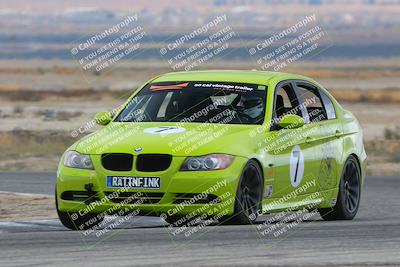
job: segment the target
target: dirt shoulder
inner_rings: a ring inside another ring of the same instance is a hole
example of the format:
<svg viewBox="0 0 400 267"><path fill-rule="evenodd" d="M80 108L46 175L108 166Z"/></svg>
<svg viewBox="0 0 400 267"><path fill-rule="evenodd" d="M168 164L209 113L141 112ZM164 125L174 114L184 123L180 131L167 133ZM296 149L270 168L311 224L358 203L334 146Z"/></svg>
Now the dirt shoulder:
<svg viewBox="0 0 400 267"><path fill-rule="evenodd" d="M55 208L54 197L50 196L40 195L35 195L6 192L0 192L0 221L21 221L26 220L49 219L57 218L57 216Z"/></svg>

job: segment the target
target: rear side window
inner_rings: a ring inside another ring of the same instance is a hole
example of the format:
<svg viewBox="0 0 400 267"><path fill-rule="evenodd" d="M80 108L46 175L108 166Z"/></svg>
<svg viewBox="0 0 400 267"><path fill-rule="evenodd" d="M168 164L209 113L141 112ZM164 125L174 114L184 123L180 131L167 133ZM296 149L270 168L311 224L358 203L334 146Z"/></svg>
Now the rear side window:
<svg viewBox="0 0 400 267"><path fill-rule="evenodd" d="M319 91L321 97L326 111L327 119L336 119L336 113L333 105L332 102L328 96L320 90Z"/></svg>
<svg viewBox="0 0 400 267"><path fill-rule="evenodd" d="M305 123L322 121L328 119L327 114L323 104L323 101L319 93L319 90L312 86L309 86L303 83L296 83L297 87L296 88L297 94L300 101L300 105L305 105L308 115Z"/></svg>

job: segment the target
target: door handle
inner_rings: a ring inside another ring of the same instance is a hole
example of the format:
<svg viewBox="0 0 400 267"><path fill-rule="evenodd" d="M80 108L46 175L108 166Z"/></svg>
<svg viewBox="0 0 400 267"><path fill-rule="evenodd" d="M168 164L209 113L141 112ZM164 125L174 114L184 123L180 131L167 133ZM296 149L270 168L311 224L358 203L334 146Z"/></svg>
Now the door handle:
<svg viewBox="0 0 400 267"><path fill-rule="evenodd" d="M308 136L308 138L307 136L305 142L308 144L313 142L316 140L313 138Z"/></svg>
<svg viewBox="0 0 400 267"><path fill-rule="evenodd" d="M335 133L335 137L339 138L340 137L344 134L339 130L336 130Z"/></svg>

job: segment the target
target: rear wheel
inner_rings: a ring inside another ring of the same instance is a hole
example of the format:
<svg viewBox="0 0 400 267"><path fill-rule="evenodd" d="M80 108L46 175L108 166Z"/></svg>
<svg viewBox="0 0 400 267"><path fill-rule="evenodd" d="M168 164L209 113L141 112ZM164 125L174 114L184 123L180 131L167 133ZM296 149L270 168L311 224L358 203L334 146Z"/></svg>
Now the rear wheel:
<svg viewBox="0 0 400 267"><path fill-rule="evenodd" d="M244 168L242 175L240 179L235 202L234 210L234 214L230 216L223 217L221 220L222 223L227 224L250 224L254 222L257 218L259 212L261 208L262 195L263 189L263 178L261 169L257 163L253 160L250 160Z"/></svg>
<svg viewBox="0 0 400 267"><path fill-rule="evenodd" d="M354 156L350 156L347 160L345 164L339 187L339 191L336 204L333 208L329 208L319 209L320 214L324 220L351 220L354 218L358 211L361 193L361 171L358 162Z"/></svg>
<svg viewBox="0 0 400 267"><path fill-rule="evenodd" d="M83 230L94 229L98 227L100 225L104 218L103 216L95 214L89 214L89 213L82 216L77 212L70 213L61 211L59 210L58 205L57 193L56 191L55 196L56 208L58 216L62 224L66 227L72 230Z"/></svg>

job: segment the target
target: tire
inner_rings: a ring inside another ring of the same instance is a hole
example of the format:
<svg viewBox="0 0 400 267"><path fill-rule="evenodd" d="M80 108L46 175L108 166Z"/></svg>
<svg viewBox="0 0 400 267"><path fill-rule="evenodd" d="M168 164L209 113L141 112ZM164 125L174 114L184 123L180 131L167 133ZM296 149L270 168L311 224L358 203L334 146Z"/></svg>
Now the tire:
<svg viewBox="0 0 400 267"><path fill-rule="evenodd" d="M57 192L55 194L55 200L57 213L60 220L63 225L71 230L84 230L95 229L101 224L104 219L104 217L96 214L86 214L82 216L77 213L70 213L61 211L58 209L58 205ZM72 219L71 216L78 216L74 219Z"/></svg>
<svg viewBox="0 0 400 267"><path fill-rule="evenodd" d="M344 167L339 186L339 191L336 203L333 208L324 208L318 210L322 218L327 221L338 220L352 220L357 213L359 206L361 194L361 172L360 167L356 158L351 155L347 160Z"/></svg>
<svg viewBox="0 0 400 267"><path fill-rule="evenodd" d="M236 224L243 225L250 224L254 223L258 216L259 211L261 210L261 206L263 191L263 178L262 171L256 161L250 160L246 165L243 170L239 183L237 191L236 196L234 207L234 214L232 215L223 217L220 221L223 224Z"/></svg>

